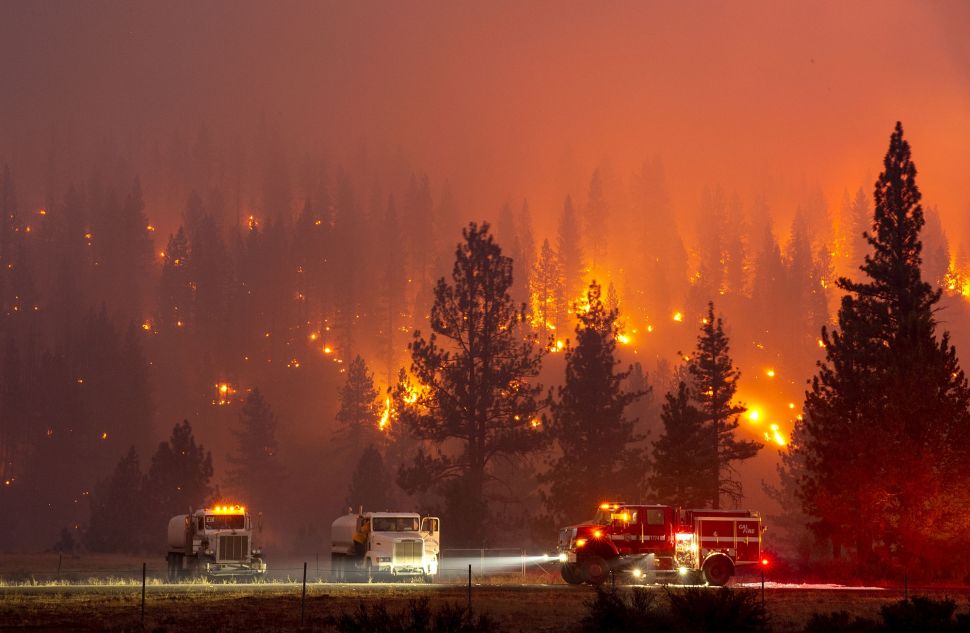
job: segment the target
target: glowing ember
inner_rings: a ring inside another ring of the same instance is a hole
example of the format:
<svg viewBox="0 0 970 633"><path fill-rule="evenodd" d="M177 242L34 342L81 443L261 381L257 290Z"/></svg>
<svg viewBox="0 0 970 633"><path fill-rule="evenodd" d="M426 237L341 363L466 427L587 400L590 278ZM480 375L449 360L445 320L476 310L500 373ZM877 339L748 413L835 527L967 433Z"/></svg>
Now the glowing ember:
<svg viewBox="0 0 970 633"><path fill-rule="evenodd" d="M106 432L102 432L100 436L101 441L102 440L104 440L108 439L108 433Z"/></svg>
<svg viewBox="0 0 970 633"><path fill-rule="evenodd" d="M147 331L151 331L152 327L152 323L149 321L144 321L141 326L143 330Z"/></svg>
<svg viewBox="0 0 970 633"><path fill-rule="evenodd" d="M776 373L774 369L770 368L765 371L765 372L768 377L771 378L775 377Z"/></svg>
<svg viewBox="0 0 970 633"><path fill-rule="evenodd" d="M229 382L220 382L215 384L216 391L216 395L212 402L216 405L221 406L227 405L231 403L234 395L238 392L236 390Z"/></svg>
<svg viewBox="0 0 970 633"><path fill-rule="evenodd" d="M682 312L677 311L672 317L674 321L678 322L682 322L683 320L683 316Z"/></svg>
<svg viewBox="0 0 970 633"><path fill-rule="evenodd" d="M747 414L748 419L753 422L759 422L761 417L761 412L757 409L750 409Z"/></svg>

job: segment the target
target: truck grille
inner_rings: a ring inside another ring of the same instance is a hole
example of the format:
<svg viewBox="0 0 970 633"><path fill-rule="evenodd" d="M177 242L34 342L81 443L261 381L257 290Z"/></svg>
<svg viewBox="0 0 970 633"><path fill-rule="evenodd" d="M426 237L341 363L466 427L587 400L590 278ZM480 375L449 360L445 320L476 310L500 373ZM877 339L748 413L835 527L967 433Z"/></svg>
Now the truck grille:
<svg viewBox="0 0 970 633"><path fill-rule="evenodd" d="M393 561L395 565L420 565L422 561L424 545L422 540L403 540L394 543L393 556Z"/></svg>
<svg viewBox="0 0 970 633"><path fill-rule="evenodd" d="M221 535L219 539L217 555L217 561L238 561L248 559L249 550L248 535Z"/></svg>

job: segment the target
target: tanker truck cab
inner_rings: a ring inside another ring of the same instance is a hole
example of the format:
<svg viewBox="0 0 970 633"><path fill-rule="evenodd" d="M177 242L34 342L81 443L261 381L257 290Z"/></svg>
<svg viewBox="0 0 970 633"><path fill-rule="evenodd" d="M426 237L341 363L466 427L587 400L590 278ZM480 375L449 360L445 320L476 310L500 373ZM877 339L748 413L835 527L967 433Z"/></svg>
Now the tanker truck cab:
<svg viewBox="0 0 970 633"><path fill-rule="evenodd" d="M429 579L437 574L440 548L440 523L437 517L421 517L418 513L395 512L359 512L346 515L337 519L332 526L332 560L336 579L345 580L354 578L372 580L376 577L396 578L415 577Z"/></svg>
<svg viewBox="0 0 970 633"><path fill-rule="evenodd" d="M253 542L253 520L244 507L237 505L221 505L174 517L169 522L169 552L167 557L170 580L203 576L211 579L222 578L261 578L266 573L266 565L262 558L262 550Z"/></svg>

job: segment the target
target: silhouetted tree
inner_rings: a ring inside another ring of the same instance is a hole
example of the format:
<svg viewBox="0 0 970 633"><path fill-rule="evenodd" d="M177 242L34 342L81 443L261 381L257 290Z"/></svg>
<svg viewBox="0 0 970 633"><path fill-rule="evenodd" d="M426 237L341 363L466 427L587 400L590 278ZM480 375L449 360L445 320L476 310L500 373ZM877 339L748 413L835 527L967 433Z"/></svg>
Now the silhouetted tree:
<svg viewBox="0 0 970 633"><path fill-rule="evenodd" d="M95 486L90 497L91 518L85 533L85 544L93 552L134 552L146 546L152 547L157 544L148 541L147 535L159 532L161 527L146 524L146 499L143 487L143 477L137 452L133 446L118 463L111 474Z"/></svg>
<svg viewBox="0 0 970 633"><path fill-rule="evenodd" d="M586 204L584 208L583 220L583 229L585 236L586 251L589 255L591 269L596 274L604 274L604 268L609 249L610 221L609 206L605 196L602 176L599 169L595 169L591 177Z"/></svg>
<svg viewBox="0 0 970 633"><path fill-rule="evenodd" d="M196 443L190 423L186 420L174 426L170 439L159 444L152 458L146 481L146 496L150 500L147 520L149 525L164 526L173 515L187 512L190 507L195 508L203 507L210 499L214 491L210 483L213 473L211 453Z"/></svg>
<svg viewBox="0 0 970 633"><path fill-rule="evenodd" d="M739 425L738 418L747 408L733 402L740 373L733 365L729 352L729 341L723 330L722 319L714 314L713 303L709 303L707 314L698 337L696 350L691 354L688 369L691 380L691 398L709 430L708 437L713 466L708 472L710 484L708 492L715 509L720 508L720 498L725 495L737 504L742 495L740 482L731 474L733 463L753 457L762 446L754 441L740 440L735 437L735 431Z"/></svg>
<svg viewBox="0 0 970 633"><path fill-rule="evenodd" d="M558 389L558 400L552 404L551 432L562 452L542 479L550 485L546 505L558 524L587 516L603 498L629 498L638 491L646 475L645 455L636 445L642 438L635 433L636 420L627 418L624 413L629 405L643 396L645 392L627 392L622 385L632 370L615 371L619 362L615 357L618 312L604 307L599 286L594 280L589 286L585 302L575 304L575 312L579 321L576 328L576 344L566 347L566 373L564 385Z"/></svg>
<svg viewBox="0 0 970 633"><path fill-rule="evenodd" d="M228 468L226 475L227 486L239 499L264 512L278 507L285 473L279 454L279 449L276 436L277 418L259 390L254 387L247 395L240 414L238 427L232 431L237 443L235 451L227 457Z"/></svg>
<svg viewBox="0 0 970 633"><path fill-rule="evenodd" d="M567 302L570 301L580 293L586 271L585 255L582 248L581 227L571 197L567 196L558 224L557 243L556 252L562 276L564 290Z"/></svg>
<svg viewBox="0 0 970 633"><path fill-rule="evenodd" d="M346 445L352 460L356 460L363 448L379 440L377 424L379 412L378 393L374 386L373 376L369 371L362 357L356 356L347 367L346 380L339 392L339 408L335 417L339 425L337 432Z"/></svg>
<svg viewBox="0 0 970 633"><path fill-rule="evenodd" d="M653 446L653 468L649 483L656 502L689 507L704 507L711 499L711 472L715 470L714 453L711 449L711 431L702 412L697 409L692 402L688 385L680 381L676 392L666 394L661 414L663 431Z"/></svg>
<svg viewBox="0 0 970 633"><path fill-rule="evenodd" d="M363 506L365 510L378 511L390 510L393 502L393 497L391 493L393 482L390 474L386 468L380 451L373 445L368 445L363 451L358 459L351 479L346 504L354 509Z"/></svg>
<svg viewBox="0 0 970 633"><path fill-rule="evenodd" d="M160 284L160 294L154 327L167 333L183 331L190 320L193 304L192 282L189 270L189 248L184 229L180 227L175 235L169 237L168 244L164 252Z"/></svg>
<svg viewBox="0 0 970 633"><path fill-rule="evenodd" d="M533 426L540 407L538 396L542 386L534 382L541 366L541 349L537 345L537 337L527 331L524 305L515 306L508 292L512 282L512 264L489 234L488 225L471 223L463 232L464 241L458 245L450 283L443 277L437 284L430 318L431 336L425 339L418 331L410 347L412 361L411 372L419 386L411 404L401 409L400 418L415 438L429 443L419 451L412 465L398 474L402 487L409 492L432 488L444 494L450 524L454 526L457 541L479 545L485 535L495 483L501 482L500 467L503 460L532 452L545 440L540 427Z"/></svg>
<svg viewBox="0 0 970 633"><path fill-rule="evenodd" d="M806 512L817 518L816 533L840 545L851 545L864 566L879 561L900 563L913 569L917 562L939 561L955 538L962 538L967 525L961 506L968 497L968 464L966 457L970 442L970 389L947 333L937 337L934 310L941 293L922 279L920 230L924 223L915 168L901 125L897 123L876 185L872 234L866 234L870 249L862 268L865 280L839 279L838 286L844 290L836 329L822 328L826 356L807 394L802 442L798 450L805 454L799 485Z"/></svg>
<svg viewBox="0 0 970 633"><path fill-rule="evenodd" d="M561 335L557 330L564 325L565 313L565 301L562 272L557 258L548 240L544 240L535 268L532 272L530 284L531 288L530 294L532 299L531 312L533 324L542 331L551 330L554 338Z"/></svg>

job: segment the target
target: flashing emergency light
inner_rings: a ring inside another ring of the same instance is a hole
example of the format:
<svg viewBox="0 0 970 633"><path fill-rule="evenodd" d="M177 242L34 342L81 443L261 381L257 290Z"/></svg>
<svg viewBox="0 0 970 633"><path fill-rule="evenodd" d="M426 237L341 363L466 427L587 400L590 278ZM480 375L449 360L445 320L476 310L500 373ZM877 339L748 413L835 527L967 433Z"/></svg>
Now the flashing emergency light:
<svg viewBox="0 0 970 633"><path fill-rule="evenodd" d="M245 507L238 505L217 505L209 511L213 514L245 514Z"/></svg>
<svg viewBox="0 0 970 633"><path fill-rule="evenodd" d="M602 537L603 534L602 531L597 529L598 530L594 530L592 534L594 538L598 539Z"/></svg>
<svg viewBox="0 0 970 633"><path fill-rule="evenodd" d="M763 567L767 567L769 565L769 561L767 558L763 558L760 562Z"/></svg>

